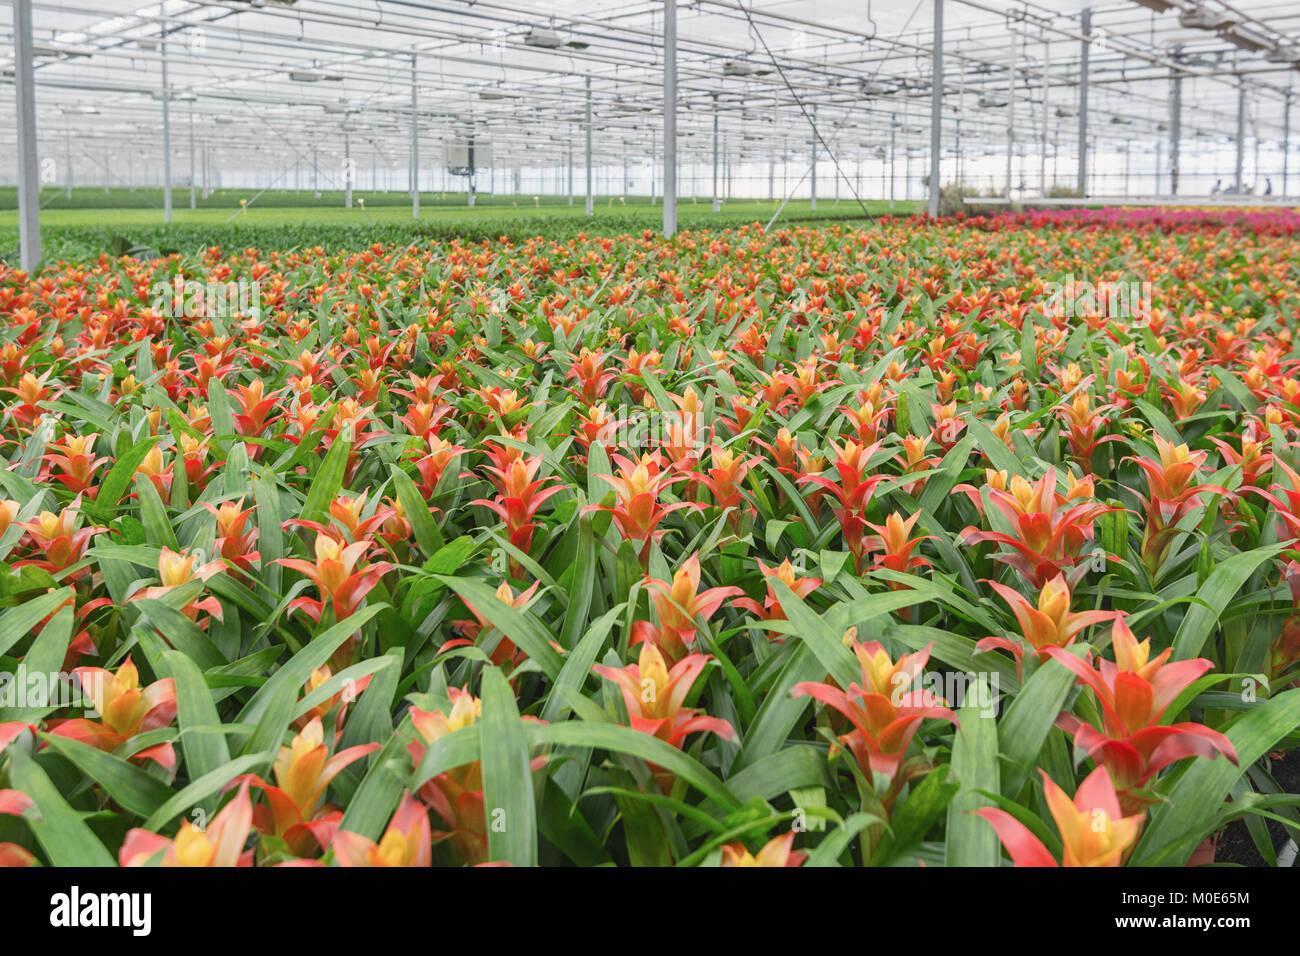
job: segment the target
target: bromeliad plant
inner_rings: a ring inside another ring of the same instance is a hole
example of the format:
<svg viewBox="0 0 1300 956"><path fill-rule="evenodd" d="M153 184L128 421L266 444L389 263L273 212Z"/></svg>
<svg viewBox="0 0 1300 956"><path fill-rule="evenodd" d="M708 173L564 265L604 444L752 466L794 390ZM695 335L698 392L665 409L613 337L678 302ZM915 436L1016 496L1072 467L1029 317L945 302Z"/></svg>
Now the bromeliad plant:
<svg viewBox="0 0 1300 956"><path fill-rule="evenodd" d="M815 228L688 230L669 242L641 233L321 248L315 243L61 263L31 276L0 265L0 864L156 866L695 865L1183 865L1237 817L1262 861L1277 861L1262 816L1295 830L1294 802L1274 770L1300 743L1300 363L1293 327L1300 296L1300 217L1290 214L1075 211ZM1143 314L1062 314L1048 284L1118 261L1152 288ZM180 276L257 284L259 300L196 315L161 315L148 290ZM1215 254L1227 224L1235 255Z"/></svg>

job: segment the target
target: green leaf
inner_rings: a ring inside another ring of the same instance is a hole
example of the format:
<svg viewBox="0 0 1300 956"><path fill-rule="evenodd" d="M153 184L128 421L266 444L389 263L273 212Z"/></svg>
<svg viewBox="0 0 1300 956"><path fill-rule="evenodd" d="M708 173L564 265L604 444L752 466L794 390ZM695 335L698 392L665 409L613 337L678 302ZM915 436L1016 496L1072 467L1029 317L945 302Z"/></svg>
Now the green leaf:
<svg viewBox="0 0 1300 956"><path fill-rule="evenodd" d="M91 501L83 501L82 508L89 516L99 521L108 521L116 514L117 507L133 480L140 465L153 447L161 440L159 436L152 436L133 445L119 457L101 484L95 499Z"/></svg>
<svg viewBox="0 0 1300 956"><path fill-rule="evenodd" d="M488 837L489 859L496 861L506 861L518 866L534 866L537 862L537 827L527 739L510 684L498 668L489 665L484 671L482 679L482 713L480 741L484 804Z"/></svg>
<svg viewBox="0 0 1300 956"><path fill-rule="evenodd" d="M945 848L946 866L997 866L1000 858L999 842L994 831L971 811L990 804L975 791L982 790L993 792L999 791L998 734L996 720L984 712L984 704L991 702L991 692L986 679L981 675L958 712L959 727L954 736L951 763L952 774L961 789L948 808Z"/></svg>
<svg viewBox="0 0 1300 956"><path fill-rule="evenodd" d="M1173 660L1193 659L1199 655L1203 646L1219 623L1224 610L1259 566L1282 551L1287 545L1276 544L1235 554L1217 564L1197 592L1197 601L1188 610L1174 638Z"/></svg>
<svg viewBox="0 0 1300 956"><path fill-rule="evenodd" d="M391 469L394 490L412 528L413 536L422 553L427 556L433 556L443 545L444 539L430 511L427 503L412 480L394 464Z"/></svg>
<svg viewBox="0 0 1300 956"><path fill-rule="evenodd" d="M310 482L310 488L301 515L302 520L328 523L328 507L341 490L351 444L348 440L340 440L332 443L319 468Z"/></svg>
<svg viewBox="0 0 1300 956"><path fill-rule="evenodd" d="M44 771L18 741L5 750L10 759L10 779L12 786L32 799L38 816L26 815L25 819L52 864L57 867L115 867L116 863L111 854L83 819L82 815L68 805Z"/></svg>
<svg viewBox="0 0 1300 956"><path fill-rule="evenodd" d="M140 817L147 817L172 795L171 788L142 769L119 757L73 739L53 734L42 733L41 737L51 748L65 757L84 773L103 787L105 792L126 811Z"/></svg>
<svg viewBox="0 0 1300 956"><path fill-rule="evenodd" d="M293 718L299 691L314 669L321 667L340 646L386 605L371 604L346 619L332 626L305 646L286 664L272 675L253 696L237 718L240 723L256 724L257 729L242 749L246 755L279 747L286 727Z"/></svg>
<svg viewBox="0 0 1300 956"><path fill-rule="evenodd" d="M477 579L438 575L438 579L475 607L480 614L518 647L552 679L557 677L563 665L562 659L550 643L550 634L528 613L515 608L501 600L492 589Z"/></svg>
<svg viewBox="0 0 1300 956"><path fill-rule="evenodd" d="M1000 724L998 732L1004 763L1002 777L1002 792L1013 798L1018 794L1037 761L1038 755L1076 679L1074 673L1055 660L1049 660L1032 674L1008 708ZM1079 657L1088 649L1086 645L1076 645L1066 650Z"/></svg>
<svg viewBox="0 0 1300 956"><path fill-rule="evenodd" d="M157 832L178 815L199 804L220 791L234 778L244 773L257 772L258 768L268 766L271 761L271 754L259 753L237 757L197 779L175 794L154 812L142 825L144 829Z"/></svg>
<svg viewBox="0 0 1300 956"><path fill-rule="evenodd" d="M177 650L163 651L163 659L175 683L178 723L182 731L180 742L190 780L197 779L229 762L231 758L225 735L197 732L195 728L217 726L221 721L209 688L199 667L185 654Z"/></svg>
<svg viewBox="0 0 1300 956"><path fill-rule="evenodd" d="M73 591L67 587L38 596L14 607L9 608L0 613L0 654L6 652L28 634L33 627L50 615L61 605L73 597Z"/></svg>

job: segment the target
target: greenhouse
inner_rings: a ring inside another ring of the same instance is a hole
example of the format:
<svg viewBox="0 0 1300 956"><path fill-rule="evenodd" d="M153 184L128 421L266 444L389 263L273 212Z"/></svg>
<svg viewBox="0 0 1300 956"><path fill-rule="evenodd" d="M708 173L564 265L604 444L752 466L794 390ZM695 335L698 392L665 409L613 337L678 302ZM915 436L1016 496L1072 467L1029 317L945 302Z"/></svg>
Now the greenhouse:
<svg viewBox="0 0 1300 956"><path fill-rule="evenodd" d="M31 867L928 867L1028 867L1291 868L1300 831L1300 151L1291 127L1300 72L1300 6L1275 0L784 0L161 0L11 0L0 12L0 852L0 865ZM1092 917L1113 930L1130 913L1244 929L1263 904L1226 875L1196 917L1129 884ZM55 876L50 926L70 926L99 903Z"/></svg>

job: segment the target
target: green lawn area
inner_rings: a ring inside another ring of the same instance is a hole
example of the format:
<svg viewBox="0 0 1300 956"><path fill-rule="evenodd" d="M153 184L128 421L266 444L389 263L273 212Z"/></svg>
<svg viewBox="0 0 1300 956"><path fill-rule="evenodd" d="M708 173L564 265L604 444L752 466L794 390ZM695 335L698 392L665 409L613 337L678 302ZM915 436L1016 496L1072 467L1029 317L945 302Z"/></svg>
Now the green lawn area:
<svg viewBox="0 0 1300 956"><path fill-rule="evenodd" d="M41 226L46 261L89 259L106 252L116 255L193 250L203 245L254 246L267 249L319 245L343 249L378 243L461 237L471 240L538 235L559 238L593 230L614 233L661 228L663 207L644 198L597 197L593 217L587 218L581 196L570 207L565 196L478 196L474 208L466 207L464 194L422 194L420 220L413 220L407 194L354 192L354 207L344 208L342 193L255 193L251 191L217 191L199 208L190 210L188 189L175 189L172 226L163 223L161 190L75 189L70 201L61 190L46 189L42 197ZM728 203L716 214L705 201L679 198L679 229L724 228L770 219L779 203L746 200ZM809 201L791 201L781 213L781 222L803 223L867 219L856 201L822 199L814 212ZM16 194L12 187L0 190L0 257L14 256L18 243ZM920 202L897 202L894 213L904 216L920 208ZM870 216L888 215L889 202L868 202Z"/></svg>

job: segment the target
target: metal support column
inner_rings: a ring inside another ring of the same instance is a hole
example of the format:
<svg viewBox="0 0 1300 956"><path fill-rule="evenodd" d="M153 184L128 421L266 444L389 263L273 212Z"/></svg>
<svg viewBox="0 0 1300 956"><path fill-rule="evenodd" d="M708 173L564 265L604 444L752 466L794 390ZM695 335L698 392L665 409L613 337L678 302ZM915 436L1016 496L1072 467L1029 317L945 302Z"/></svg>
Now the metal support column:
<svg viewBox="0 0 1300 956"><path fill-rule="evenodd" d="M1088 132L1088 106L1089 60L1091 37L1091 8L1085 8L1081 13L1081 32L1083 36L1081 41L1078 118L1078 139L1077 146L1078 158L1077 189L1081 197L1087 193L1088 156L1087 136Z"/></svg>
<svg viewBox="0 0 1300 956"><path fill-rule="evenodd" d="M1181 73L1175 73L1171 82L1172 87L1170 101L1171 105L1170 128L1170 179L1171 195L1177 195L1179 185L1181 130L1182 98L1182 77Z"/></svg>
<svg viewBox="0 0 1300 956"><path fill-rule="evenodd" d="M345 129L344 141L345 145L344 178L345 192L345 208L352 208L353 169L350 148L350 133Z"/></svg>
<svg viewBox="0 0 1300 956"><path fill-rule="evenodd" d="M194 111L192 104L189 109L188 123L189 127L189 176L190 210L196 209L196 186L195 153Z"/></svg>
<svg viewBox="0 0 1300 956"><path fill-rule="evenodd" d="M410 193L413 219L420 219L419 142L418 97L418 55L413 53L411 57L411 139L410 150L411 158Z"/></svg>
<svg viewBox="0 0 1300 956"><path fill-rule="evenodd" d="M663 230L665 238L670 238L677 232L677 132L676 117L677 95L677 70L676 59L677 33L676 14L677 0L664 0L664 95L663 99L664 119L664 185Z"/></svg>
<svg viewBox="0 0 1300 956"><path fill-rule="evenodd" d="M168 224L173 222L171 149L170 126L170 95L167 66L167 46L164 28L163 37L160 42L162 94L163 144L163 182L164 222Z"/></svg>
<svg viewBox="0 0 1300 956"><path fill-rule="evenodd" d="M1014 33L1011 38L1008 90L1006 181L1006 196L1009 203L1012 197L1014 169L1013 169L1015 142L1015 84L1017 68L1017 53L1016 38Z"/></svg>
<svg viewBox="0 0 1300 956"><path fill-rule="evenodd" d="M811 210L815 212L817 208L817 165L819 157L819 146L816 129L816 105L810 107L813 129L813 135L811 144L812 150L810 174L811 198Z"/></svg>
<svg viewBox="0 0 1300 956"><path fill-rule="evenodd" d="M719 185L719 124L718 97L717 93L712 93L713 109L712 177L712 211L716 213L720 210Z"/></svg>
<svg viewBox="0 0 1300 956"><path fill-rule="evenodd" d="M1236 151L1235 158L1235 191L1239 196L1243 191L1243 172L1244 150L1246 93L1244 81L1238 80L1238 103L1237 126L1235 142Z"/></svg>
<svg viewBox="0 0 1300 956"><path fill-rule="evenodd" d="M587 76L586 81L585 128L585 145L586 185L585 214L589 216L594 215L593 168L593 130L591 84L591 77Z"/></svg>
<svg viewBox="0 0 1300 956"><path fill-rule="evenodd" d="M889 160L889 208L893 212L895 201L895 185L896 181L895 166L896 137L897 127L896 117L891 113Z"/></svg>
<svg viewBox="0 0 1300 956"><path fill-rule="evenodd" d="M40 188L35 105L31 0L14 0L14 39L15 55L14 70L16 97L19 181L18 186L20 246L20 266L26 272L34 271L42 256L39 217Z"/></svg>
<svg viewBox="0 0 1300 956"><path fill-rule="evenodd" d="M1050 120L1049 107L1050 51L1050 44L1044 40L1043 57L1042 86L1042 103L1040 149L1040 191L1042 196L1046 197L1048 189L1047 168L1048 131Z"/></svg>
<svg viewBox="0 0 1300 956"><path fill-rule="evenodd" d="M930 160L928 213L932 218L939 215L941 180L940 162L943 91L943 0L934 0L934 19L932 45L932 83L930 133Z"/></svg>
<svg viewBox="0 0 1300 956"><path fill-rule="evenodd" d="M1281 195L1289 195L1288 188L1290 139L1291 109L1293 96L1292 91L1288 89L1284 104L1282 148L1283 158Z"/></svg>

